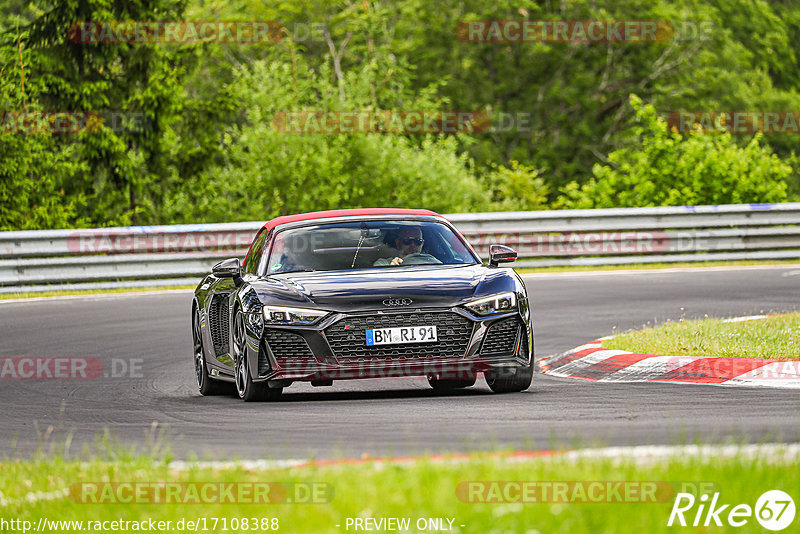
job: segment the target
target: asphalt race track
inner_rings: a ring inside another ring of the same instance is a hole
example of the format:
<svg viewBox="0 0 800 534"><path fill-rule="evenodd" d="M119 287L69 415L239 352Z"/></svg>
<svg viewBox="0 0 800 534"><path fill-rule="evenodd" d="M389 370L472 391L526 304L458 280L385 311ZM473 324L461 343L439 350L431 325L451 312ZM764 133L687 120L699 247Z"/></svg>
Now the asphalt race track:
<svg viewBox="0 0 800 534"><path fill-rule="evenodd" d="M106 429L121 443L146 451L155 421L177 458L187 458L193 451L203 458L294 458L375 455L397 455L506 448L544 449L558 446L703 442L800 441L800 393L796 390L721 387L687 384L603 384L535 375L532 387L522 394L492 395L481 378L474 388L445 396L433 394L424 379L407 379L337 382L332 389L293 384L278 403L244 403L232 397L200 397L195 388L190 337L190 292L175 292L22 302L0 302L0 357L41 356L97 357L120 374L133 363L133 376L99 378L92 380L0 380L0 450L4 456L27 456L40 445L63 444L71 433L70 452L77 453ZM533 299L537 358L566 350L617 329L637 328L648 321L708 316L729 316L800 310L800 270L799 266L624 273L527 275L526 284Z"/></svg>

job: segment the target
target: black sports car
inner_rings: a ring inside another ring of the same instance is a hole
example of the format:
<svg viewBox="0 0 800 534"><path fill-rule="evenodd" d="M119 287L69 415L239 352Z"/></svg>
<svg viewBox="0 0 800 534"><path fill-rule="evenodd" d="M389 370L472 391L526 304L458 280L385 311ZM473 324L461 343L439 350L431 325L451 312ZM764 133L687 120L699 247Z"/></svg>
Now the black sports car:
<svg viewBox="0 0 800 534"><path fill-rule="evenodd" d="M434 389L471 387L481 372L494 392L522 391L530 387L533 371L533 333L529 303L522 279L511 269L498 267L498 263L516 260L516 251L500 245L491 245L488 266L482 264L474 249L446 218L427 210L361 209L320 212L280 217L267 222L256 235L242 265L237 257L218 263L196 288L192 306L192 325L196 379L203 396L231 391L234 383L239 396L246 401L277 398L293 381L309 381L316 386L328 386L341 379L425 376Z"/></svg>

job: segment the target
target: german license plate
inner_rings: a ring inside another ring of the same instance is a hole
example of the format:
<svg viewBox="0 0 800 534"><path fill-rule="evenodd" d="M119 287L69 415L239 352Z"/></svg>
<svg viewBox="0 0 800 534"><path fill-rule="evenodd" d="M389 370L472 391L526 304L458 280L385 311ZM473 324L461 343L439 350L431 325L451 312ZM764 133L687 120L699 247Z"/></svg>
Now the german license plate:
<svg viewBox="0 0 800 534"><path fill-rule="evenodd" d="M366 346L397 344L437 342L437 326L410 326L408 327L398 327L392 328L370 329L366 329Z"/></svg>

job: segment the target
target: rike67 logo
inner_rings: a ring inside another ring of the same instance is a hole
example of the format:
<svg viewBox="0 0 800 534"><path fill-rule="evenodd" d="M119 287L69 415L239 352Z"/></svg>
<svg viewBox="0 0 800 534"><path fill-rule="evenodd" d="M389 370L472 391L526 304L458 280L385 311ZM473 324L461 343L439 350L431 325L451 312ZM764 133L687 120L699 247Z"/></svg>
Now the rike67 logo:
<svg viewBox="0 0 800 534"><path fill-rule="evenodd" d="M721 503L719 492L714 493L709 502L709 496L703 493L698 500L692 493L677 493L668 521L666 526L723 526L723 520L731 527L741 527L747 524L754 516L758 523L767 530L778 531L786 529L794 520L796 511L795 504L791 496L781 490L770 490L760 495L753 508L748 504L740 504L734 505Z"/></svg>

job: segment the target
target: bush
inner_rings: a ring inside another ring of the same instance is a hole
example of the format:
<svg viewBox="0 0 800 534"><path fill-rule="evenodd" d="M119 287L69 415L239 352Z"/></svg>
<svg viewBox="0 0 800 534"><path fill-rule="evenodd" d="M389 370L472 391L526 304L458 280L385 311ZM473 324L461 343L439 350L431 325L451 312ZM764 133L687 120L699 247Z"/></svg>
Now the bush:
<svg viewBox="0 0 800 534"><path fill-rule="evenodd" d="M489 199L472 173L471 163L467 156L458 154L456 140L451 137L431 136L412 140L404 135L351 133L345 134L283 133L273 126L273 120L278 112L289 110L328 110L363 109L363 83L348 84L346 101L340 101L339 89L330 83L326 72L316 73L300 66L300 74L294 72L291 63L260 61L238 74L230 89L245 114L244 125L228 127L224 133L224 160L195 179L190 179L171 207L174 221L200 221L263 220L279 215L316 210L355 207L423 207L442 212L458 212L487 208Z"/></svg>
<svg viewBox="0 0 800 534"><path fill-rule="evenodd" d="M26 110L33 114L40 111L35 100L35 96L29 84L27 94L22 91L20 72L9 69L0 72L0 134L0 231L13 230L29 230L47 228L64 228L86 224L77 215L77 209L84 200L82 195L66 196L63 187L70 178L86 168L78 159L73 146L59 146L52 135L45 133L27 133L17 130L17 121L23 122L22 110ZM7 64L17 58L7 50L0 49L0 64Z"/></svg>
<svg viewBox="0 0 800 534"><path fill-rule="evenodd" d="M492 211L525 211L546 209L548 197L550 190L544 179L540 175L540 171L533 167L521 164L513 159L510 167L494 165L486 180L491 191L492 197Z"/></svg>
<svg viewBox="0 0 800 534"><path fill-rule="evenodd" d="M761 134L756 134L744 147L740 147L728 133L710 134L693 131L684 135L668 129L665 121L658 117L653 105L644 105L636 95L631 95L630 100L635 112L636 123L633 131L640 144L613 152L609 156L609 165L596 164L593 168L593 178L581 187L574 181L561 189L562 196L554 203L557 208L596 208L650 206L705 205L740 203L784 202L788 196L786 180L792 172L792 167L773 154L768 146L763 146Z"/></svg>

